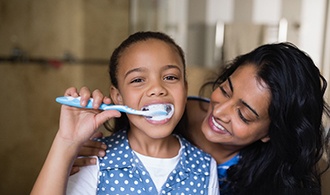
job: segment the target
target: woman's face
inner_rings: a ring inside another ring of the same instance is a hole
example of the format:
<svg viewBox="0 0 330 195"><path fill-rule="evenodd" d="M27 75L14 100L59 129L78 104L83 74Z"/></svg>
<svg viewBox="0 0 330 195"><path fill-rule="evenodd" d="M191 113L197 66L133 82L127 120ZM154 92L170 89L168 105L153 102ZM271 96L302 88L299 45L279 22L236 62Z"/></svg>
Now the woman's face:
<svg viewBox="0 0 330 195"><path fill-rule="evenodd" d="M270 102L271 95L269 90L264 82L256 77L256 69L254 65L248 64L238 68L229 78L216 89L213 92L211 96L211 102L209 107L207 116L204 120L202 126L202 130L206 138L210 141L215 143L219 143L234 150L238 150L258 140L265 142L269 141L268 132L270 121L268 114L268 110Z"/></svg>

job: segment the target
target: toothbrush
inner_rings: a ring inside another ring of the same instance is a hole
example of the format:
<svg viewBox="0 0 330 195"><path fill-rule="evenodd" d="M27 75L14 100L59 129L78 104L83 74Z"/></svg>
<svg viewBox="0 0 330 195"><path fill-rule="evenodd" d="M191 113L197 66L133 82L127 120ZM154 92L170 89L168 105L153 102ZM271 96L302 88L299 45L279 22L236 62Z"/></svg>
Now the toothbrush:
<svg viewBox="0 0 330 195"><path fill-rule="evenodd" d="M123 105L106 104L102 103L98 109L103 110L115 110L126 113L131 114L146 116L147 117L164 116L168 115L168 110L166 106L165 105L157 106L156 109L146 110L136 110L127 106ZM93 109L92 105L93 101L92 97L90 99L85 107L80 106L80 101L81 97L62 96L56 98L56 101L61 104L79 108L84 108Z"/></svg>

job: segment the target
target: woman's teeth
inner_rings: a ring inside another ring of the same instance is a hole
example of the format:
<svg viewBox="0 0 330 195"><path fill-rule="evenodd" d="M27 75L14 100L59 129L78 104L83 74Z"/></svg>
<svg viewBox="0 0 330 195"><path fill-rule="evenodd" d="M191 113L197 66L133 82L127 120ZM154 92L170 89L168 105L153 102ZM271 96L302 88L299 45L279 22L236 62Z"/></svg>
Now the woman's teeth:
<svg viewBox="0 0 330 195"><path fill-rule="evenodd" d="M220 130L225 131L224 127L215 121L214 117L212 117L212 122L214 125L216 127Z"/></svg>

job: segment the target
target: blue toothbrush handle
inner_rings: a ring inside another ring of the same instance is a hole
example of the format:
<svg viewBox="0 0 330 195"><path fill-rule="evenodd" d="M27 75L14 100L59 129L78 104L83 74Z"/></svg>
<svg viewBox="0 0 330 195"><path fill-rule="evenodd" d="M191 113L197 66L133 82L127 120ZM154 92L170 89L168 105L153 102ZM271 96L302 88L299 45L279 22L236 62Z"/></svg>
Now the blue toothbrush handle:
<svg viewBox="0 0 330 195"><path fill-rule="evenodd" d="M146 111L136 110L124 105L106 104L102 103L99 107L98 109L103 110L115 110L126 113L140 115L147 116L166 115L169 113L164 109L151 111ZM93 104L93 100L92 98L88 101L86 106L84 107L81 106L80 101L80 97L62 96L56 98L56 101L61 104L74 107L83 108L93 109L92 104Z"/></svg>
<svg viewBox="0 0 330 195"><path fill-rule="evenodd" d="M80 108L84 108L93 109L93 105L92 107L93 102L92 99L88 100L87 105L85 107L81 106L80 101L80 97L76 98L68 96L61 96L56 98L56 102L57 102L64 105L76 107ZM105 107L113 105L114 104L106 104L102 103L99 108L99 109L104 110Z"/></svg>

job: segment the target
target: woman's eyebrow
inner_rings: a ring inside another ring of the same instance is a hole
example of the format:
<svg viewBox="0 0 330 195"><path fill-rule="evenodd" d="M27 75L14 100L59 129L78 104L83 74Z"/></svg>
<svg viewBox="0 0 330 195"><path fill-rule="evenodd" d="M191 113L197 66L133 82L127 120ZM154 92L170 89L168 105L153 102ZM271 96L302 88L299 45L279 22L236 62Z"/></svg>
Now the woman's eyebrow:
<svg viewBox="0 0 330 195"><path fill-rule="evenodd" d="M230 77L228 77L228 80L227 78L229 85L230 89L233 93L234 91L234 90Z"/></svg>
<svg viewBox="0 0 330 195"><path fill-rule="evenodd" d="M242 100L241 99L241 103L254 113L257 117L258 118L259 118L259 114L257 113L255 109L252 108L252 107Z"/></svg>
<svg viewBox="0 0 330 195"><path fill-rule="evenodd" d="M248 104L242 100L241 99L241 103L254 113L257 117L258 118L259 118L259 114L257 113L255 109L254 109ZM229 76L228 79L227 78L229 85L230 89L233 93L234 91L234 90L231 79L230 78Z"/></svg>

